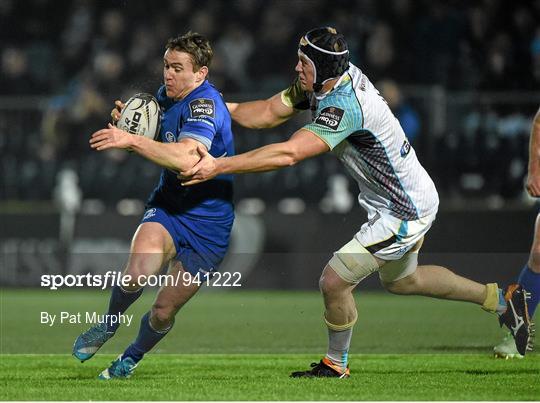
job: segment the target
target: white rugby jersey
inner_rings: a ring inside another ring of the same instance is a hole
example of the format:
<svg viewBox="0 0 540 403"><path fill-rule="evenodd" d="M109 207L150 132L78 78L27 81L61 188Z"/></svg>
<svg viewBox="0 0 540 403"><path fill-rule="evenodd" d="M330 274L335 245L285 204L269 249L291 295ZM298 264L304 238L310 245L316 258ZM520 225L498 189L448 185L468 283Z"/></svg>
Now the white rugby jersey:
<svg viewBox="0 0 540 403"><path fill-rule="evenodd" d="M359 68L350 63L350 68L336 84L333 90L318 100L313 94L307 94L313 111L313 121L304 127L322 139L342 162L350 173L358 183L360 191L358 199L361 206L367 210L369 218L378 212L386 213L405 221L416 220L437 212L439 200L436 188L431 178L418 160L415 152L409 143L398 121L379 92Z"/></svg>

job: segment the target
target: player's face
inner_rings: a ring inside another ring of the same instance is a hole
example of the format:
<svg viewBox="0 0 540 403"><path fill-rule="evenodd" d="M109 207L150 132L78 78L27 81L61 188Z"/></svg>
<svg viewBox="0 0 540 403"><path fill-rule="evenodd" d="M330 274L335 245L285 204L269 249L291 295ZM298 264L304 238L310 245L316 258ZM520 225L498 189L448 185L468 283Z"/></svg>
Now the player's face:
<svg viewBox="0 0 540 403"><path fill-rule="evenodd" d="M193 63L189 54L178 50L167 49L164 55L164 65L163 74L167 97L175 99L182 99L201 83L204 79L204 76L202 75L200 70L195 72L193 70Z"/></svg>
<svg viewBox="0 0 540 403"><path fill-rule="evenodd" d="M299 55L299 60L295 68L295 70L298 74L299 79L301 87L304 91L313 92L314 74L314 70L312 65L306 57Z"/></svg>

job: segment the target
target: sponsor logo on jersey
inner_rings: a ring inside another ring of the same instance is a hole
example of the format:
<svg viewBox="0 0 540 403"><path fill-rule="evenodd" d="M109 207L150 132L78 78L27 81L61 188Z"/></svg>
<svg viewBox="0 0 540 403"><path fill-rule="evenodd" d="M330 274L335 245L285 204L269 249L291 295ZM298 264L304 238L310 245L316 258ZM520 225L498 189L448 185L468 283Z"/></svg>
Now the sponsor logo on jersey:
<svg viewBox="0 0 540 403"><path fill-rule="evenodd" d="M165 134L165 138L167 142L174 142L176 141L175 137L173 133L169 131L168 130Z"/></svg>
<svg viewBox="0 0 540 403"><path fill-rule="evenodd" d="M143 220L149 219L150 218L154 216L155 216L156 212L156 208L153 208L149 209L144 213Z"/></svg>
<svg viewBox="0 0 540 403"><path fill-rule="evenodd" d="M192 101L189 104L191 117L208 116L214 118L215 116L215 108L214 101L211 99L200 98Z"/></svg>
<svg viewBox="0 0 540 403"><path fill-rule="evenodd" d="M410 151L411 147L410 143L406 140L405 140L400 150L400 153L401 157L405 157Z"/></svg>
<svg viewBox="0 0 540 403"><path fill-rule="evenodd" d="M332 130L337 130L344 114L344 110L336 107L328 107L323 109L315 119L314 123L324 126Z"/></svg>

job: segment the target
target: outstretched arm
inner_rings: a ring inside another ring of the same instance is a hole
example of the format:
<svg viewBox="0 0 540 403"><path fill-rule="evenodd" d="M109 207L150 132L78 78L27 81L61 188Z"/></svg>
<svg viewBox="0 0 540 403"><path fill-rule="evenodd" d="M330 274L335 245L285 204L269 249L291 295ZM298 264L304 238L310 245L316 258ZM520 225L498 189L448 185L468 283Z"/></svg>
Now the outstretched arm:
<svg viewBox="0 0 540 403"><path fill-rule="evenodd" d="M531 132L529 148L529 156L528 175L526 188L529 194L534 197L540 197L540 108L537 112L533 121Z"/></svg>
<svg viewBox="0 0 540 403"><path fill-rule="evenodd" d="M289 119L296 113L303 110L309 109L309 100L298 79L295 79L293 83L286 89L266 100L262 100L240 103L227 103L228 108L234 121L244 127L257 129L270 128L277 126Z"/></svg>
<svg viewBox="0 0 540 403"><path fill-rule="evenodd" d="M198 145L206 150L204 145L194 139L188 138L181 139L178 143L163 143L141 136L132 135L110 124L106 129L102 129L92 134L90 141L90 147L98 151L101 151L113 148L122 149L128 149L136 152L142 156L163 167L176 171L183 171L191 168L201 159L197 150Z"/></svg>
<svg viewBox="0 0 540 403"><path fill-rule="evenodd" d="M191 185L206 181L220 174L261 172L275 170L285 167L291 166L303 160L326 152L330 150L329 146L322 140L312 132L304 129L300 129L292 135L288 141L279 143L270 144L236 156L215 159L204 149L199 146L198 150L202 157L200 162L196 164L193 168L180 173L180 178L185 180L182 185Z"/></svg>
<svg viewBox="0 0 540 403"><path fill-rule="evenodd" d="M241 103L228 103L226 104L234 121L244 127L256 129L271 128L280 125L294 115L295 111L292 107L286 106L281 99L281 92L265 100L260 100Z"/></svg>

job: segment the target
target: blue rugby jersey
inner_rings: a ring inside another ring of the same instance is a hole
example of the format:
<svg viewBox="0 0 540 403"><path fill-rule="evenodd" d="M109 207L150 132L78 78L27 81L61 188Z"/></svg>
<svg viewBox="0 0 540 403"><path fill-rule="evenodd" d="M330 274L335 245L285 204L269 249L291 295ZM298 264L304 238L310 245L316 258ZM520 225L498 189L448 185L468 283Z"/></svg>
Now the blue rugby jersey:
<svg viewBox="0 0 540 403"><path fill-rule="evenodd" d="M177 142L183 138L192 138L198 140L206 146L212 156L217 157L234 155L234 144L231 126L231 117L221 96L214 86L206 81L180 101L176 101L166 96L165 86L160 87L157 93L157 99L162 108L163 113L160 132L160 140L165 143L170 142ZM232 194L232 175L221 175L211 180L194 186L182 187L176 173L168 169L163 169L158 186L154 190L148 201L148 205L166 208L170 213L205 218L229 218L233 215Z"/></svg>

